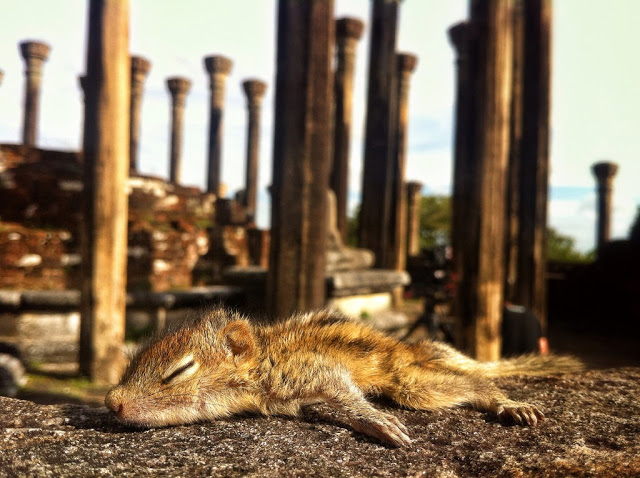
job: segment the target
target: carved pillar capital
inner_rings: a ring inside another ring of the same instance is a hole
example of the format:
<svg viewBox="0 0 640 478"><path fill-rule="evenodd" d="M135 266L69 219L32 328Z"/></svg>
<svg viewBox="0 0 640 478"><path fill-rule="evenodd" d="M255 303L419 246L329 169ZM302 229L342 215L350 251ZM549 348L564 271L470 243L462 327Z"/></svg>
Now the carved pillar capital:
<svg viewBox="0 0 640 478"><path fill-rule="evenodd" d="M19 44L20 50L23 58L27 61L31 60L46 61L48 58L51 48L48 44L40 41L24 41Z"/></svg>
<svg viewBox="0 0 640 478"><path fill-rule="evenodd" d="M242 88L246 95L249 108L258 107L260 106L265 93L267 89L267 84L261 80L255 79L247 79L242 84Z"/></svg>
<svg viewBox="0 0 640 478"><path fill-rule="evenodd" d="M211 103L213 107L222 109L224 101L225 84L227 76L231 73L233 63L231 59L221 55L214 55L203 58L206 71L210 74Z"/></svg>
<svg viewBox="0 0 640 478"><path fill-rule="evenodd" d="M468 60L470 53L471 45L473 41L477 36L477 26L471 21L464 21L459 23L458 23L449 28L448 33L450 41L456 51L458 61L463 61Z"/></svg>
<svg viewBox="0 0 640 478"><path fill-rule="evenodd" d="M599 187L611 187L614 178L617 173L618 169L618 164L611 162L607 162L603 162L595 163L592 167L592 171L597 180Z"/></svg>
<svg viewBox="0 0 640 478"><path fill-rule="evenodd" d="M140 56L131 56L131 84L132 94L141 94L143 85L146 78L151 68L151 62L145 58Z"/></svg>
<svg viewBox="0 0 640 478"><path fill-rule="evenodd" d="M182 77L171 77L166 80L167 87L171 95L174 108L175 107L184 107L185 100L187 95L191 89L192 83L189 79Z"/></svg>

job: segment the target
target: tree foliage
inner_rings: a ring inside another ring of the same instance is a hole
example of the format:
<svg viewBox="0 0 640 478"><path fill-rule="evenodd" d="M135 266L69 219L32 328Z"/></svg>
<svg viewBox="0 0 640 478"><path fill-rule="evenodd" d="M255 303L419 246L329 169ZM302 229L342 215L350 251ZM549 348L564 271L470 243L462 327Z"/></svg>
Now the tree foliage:
<svg viewBox="0 0 640 478"><path fill-rule="evenodd" d="M451 196L429 195L421 197L420 204L419 221L420 249L449 244L451 227ZM555 228L547 227L547 259L552 261L567 262L588 262L593 260L594 252L582 252L576 249L575 241L573 237L559 233ZM358 244L357 232L358 226L358 218L360 207L358 206L348 220L347 245L356 247ZM640 207L638 216L632 229L631 236L635 234L640 240Z"/></svg>
<svg viewBox="0 0 640 478"><path fill-rule="evenodd" d="M547 227L547 259L551 261L564 262L589 262L593 260L594 255L593 251L584 253L575 248L575 240L573 237L562 234L552 227Z"/></svg>
<svg viewBox="0 0 640 478"><path fill-rule="evenodd" d="M449 244L450 240L451 208L451 198L447 196L430 195L421 197L420 204L419 221L420 249Z"/></svg>

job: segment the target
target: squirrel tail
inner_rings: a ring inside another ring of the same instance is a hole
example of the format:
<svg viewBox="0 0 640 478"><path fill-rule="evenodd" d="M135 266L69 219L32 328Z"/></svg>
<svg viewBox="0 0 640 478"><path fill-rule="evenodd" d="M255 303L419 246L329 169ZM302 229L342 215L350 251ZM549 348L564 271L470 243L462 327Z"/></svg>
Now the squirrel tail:
<svg viewBox="0 0 640 478"><path fill-rule="evenodd" d="M545 375L578 372L586 369L585 364L578 358L568 355L557 355L551 354L547 355L529 354L500 360L492 362L479 362L463 354L454 348L441 342L424 342L416 344L412 347L419 355L421 351L429 350L432 357L451 367L467 372L481 374L488 377L523 375Z"/></svg>
<svg viewBox="0 0 640 478"><path fill-rule="evenodd" d="M529 354L511 358L505 359L493 362L477 362L477 366L483 374L489 377L494 377L520 375L527 375L531 376L578 372L586 369L585 365L582 361L575 357L567 355L556 355L552 354L546 355Z"/></svg>

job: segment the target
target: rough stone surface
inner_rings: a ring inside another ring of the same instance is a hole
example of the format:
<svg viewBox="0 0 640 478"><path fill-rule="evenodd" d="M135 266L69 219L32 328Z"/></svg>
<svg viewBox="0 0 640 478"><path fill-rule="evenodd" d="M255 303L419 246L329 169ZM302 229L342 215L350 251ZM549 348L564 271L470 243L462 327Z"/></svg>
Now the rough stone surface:
<svg viewBox="0 0 640 478"><path fill-rule="evenodd" d="M548 418L536 428L505 426L478 412L464 409L429 413L387 408L407 425L414 441L410 447L402 449L387 448L345 427L338 414L323 406L314 407L306 412L301 420L247 416L208 423L159 429L131 429L117 423L105 410L76 405L41 406L30 402L0 398L0 468L6 476L373 476L449 477L468 476L624 477L640 475L640 402L640 368L623 368L554 377L504 379L499 383L512 397L534 401L545 409Z"/></svg>

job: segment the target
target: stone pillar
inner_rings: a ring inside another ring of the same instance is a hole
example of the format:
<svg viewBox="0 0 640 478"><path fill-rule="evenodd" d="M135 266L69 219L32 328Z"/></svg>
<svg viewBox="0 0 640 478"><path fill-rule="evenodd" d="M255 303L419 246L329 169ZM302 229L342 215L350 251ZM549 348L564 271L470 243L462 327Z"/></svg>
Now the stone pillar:
<svg viewBox="0 0 640 478"><path fill-rule="evenodd" d="M170 170L169 174L171 182L177 183L181 183L181 164L182 142L183 121L186 97L191 87L191 82L189 79L180 77L167 78L167 87L171 95L172 100L171 133L170 160Z"/></svg>
<svg viewBox="0 0 640 478"><path fill-rule="evenodd" d="M394 229L389 246L392 248L392 253L394 258L393 269L400 271L406 269L407 215L407 207L405 191L405 178L407 142L409 90L410 77L417 64L417 56L405 53L398 53L396 59L397 77L396 81L397 91L397 99L395 153L392 164L392 182L391 223Z"/></svg>
<svg viewBox="0 0 640 478"><path fill-rule="evenodd" d="M140 121L144 82L151 68L151 62L143 57L137 56L131 56L131 74L130 113L130 144L129 148L130 164L130 171L138 171L138 157L140 129Z"/></svg>
<svg viewBox="0 0 640 478"><path fill-rule="evenodd" d="M612 206L613 180L618 170L618 165L612 162L600 162L592 165L592 171L597 180L598 204L598 214L596 234L596 247L599 251L603 245L610 239L610 230Z"/></svg>
<svg viewBox="0 0 640 478"><path fill-rule="evenodd" d="M82 92L82 100L83 122L81 127L80 142L80 150L82 150L83 146L84 130L84 126L86 114L86 107L87 85L87 79L86 75L78 75L78 83ZM82 154L78 157L82 160Z"/></svg>
<svg viewBox="0 0 640 478"><path fill-rule="evenodd" d="M517 292L518 287L519 245L520 228L519 224L520 204L520 167L522 151L522 111L523 103L522 99L524 62L524 1L516 0L513 17L513 48L512 81L511 120L509 147L508 186L507 191L505 237L505 259L504 300L516 304L520 304Z"/></svg>
<svg viewBox="0 0 640 478"><path fill-rule="evenodd" d="M422 183L413 181L406 183L407 211L407 256L417 256L420 252L420 212Z"/></svg>
<svg viewBox="0 0 640 478"><path fill-rule="evenodd" d="M519 162L517 166L519 197L517 201L518 209L518 263L514 302L530 308L536 315L544 328L546 324L546 278L547 264L546 241L549 156L551 77L551 0L527 0L522 3L520 12L525 18L516 23L522 30L522 34L513 38L523 44L516 45L514 59L520 59L522 82L519 93L521 106L512 109L512 113L521 115L520 126Z"/></svg>
<svg viewBox="0 0 640 478"><path fill-rule="evenodd" d="M396 34L399 4L400 0L373 0L372 10L368 92L361 208L359 222L359 238L360 246L371 250L375 253L377 267L393 268L395 259L388 245L392 242L391 234L394 230L391 223L392 191L392 163L395 152L396 124L396 50Z"/></svg>
<svg viewBox="0 0 640 478"><path fill-rule="evenodd" d="M248 119L247 142L246 167L245 176L245 191L242 199L242 203L247 210L250 223L255 220L257 209L257 195L259 152L260 129L261 113L261 103L267 87L266 83L256 79L243 81L242 86L247 98Z"/></svg>
<svg viewBox="0 0 640 478"><path fill-rule="evenodd" d="M473 93L472 86L473 72L475 68L475 39L477 35L477 28L469 22L465 21L457 24L450 28L448 32L450 40L456 52L456 80L457 84L454 159L453 172L451 241L453 256L453 262L457 278L461 277L463 267L465 262L464 257L467 229L471 227L469 221L476 218L466 213L470 205L472 187L474 183L473 170ZM463 335L461 330L458 335Z"/></svg>
<svg viewBox="0 0 640 478"><path fill-rule="evenodd" d="M475 65L471 66L470 89L471 110L469 138L471 143L464 154L468 154L464 182L468 206L462 210L467 214L466 221L457 223L459 238L455 246L463 248L464 267L456 266L460 279L457 297L457 311L463 331L460 337L463 348L480 360L497 360L500 356L500 325L503 300L504 258L507 173L508 164L511 90L512 19L513 0L471 0L471 20L477 29L477 36L471 44L475 50L470 57Z"/></svg>
<svg viewBox="0 0 640 478"><path fill-rule="evenodd" d="M210 74L210 88L211 92L210 99L209 147L208 152L207 191L213 193L217 196L221 196L220 184L221 182L221 163L223 128L223 118L226 78L230 74L232 66L232 62L229 58L219 56L209 56L204 58L205 69Z"/></svg>
<svg viewBox="0 0 640 478"><path fill-rule="evenodd" d="M331 100L333 91L331 66L334 35L333 0L278 0L277 62L275 100L275 121L274 136L270 264L267 285L267 304L273 317L283 317L297 310L306 310L324 306L325 301L325 279L327 220L327 195L330 167L330 128Z"/></svg>
<svg viewBox="0 0 640 478"><path fill-rule="evenodd" d="M332 168L330 176L330 186L336 195L337 213L337 226L343 240L346 240L347 232L348 186L349 157L352 111L353 82L355 67L355 59L357 44L362 35L364 28L363 22L354 18L342 18L336 21L336 45L337 61L334 82L334 93L335 107L333 127L333 137L334 143Z"/></svg>
<svg viewBox="0 0 640 478"><path fill-rule="evenodd" d="M35 146L36 142L38 123L40 90L43 62L47 60L50 52L50 46L46 43L35 41L20 42L20 50L25 62L26 69L25 71L26 81L24 101L23 142L25 146Z"/></svg>
<svg viewBox="0 0 640 478"><path fill-rule="evenodd" d="M129 1L90 0L89 7L86 73L87 72L84 144L84 215L82 241L82 270L80 346L79 356L81 372L97 382L117 383L124 367L125 359L122 350L125 326L127 235L127 216L128 206L126 189L129 164L129 104L130 100Z"/></svg>

